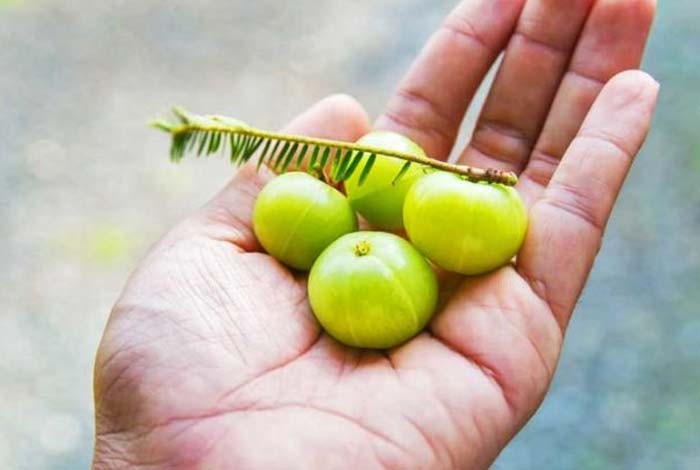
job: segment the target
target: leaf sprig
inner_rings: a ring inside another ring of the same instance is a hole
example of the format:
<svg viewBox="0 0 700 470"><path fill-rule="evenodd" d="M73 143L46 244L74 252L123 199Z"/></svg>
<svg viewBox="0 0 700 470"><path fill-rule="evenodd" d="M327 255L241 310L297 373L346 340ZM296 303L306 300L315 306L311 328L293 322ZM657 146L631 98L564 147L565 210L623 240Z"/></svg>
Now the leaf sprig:
<svg viewBox="0 0 700 470"><path fill-rule="evenodd" d="M188 153L207 156L218 152L228 155L233 164L241 165L249 161L257 153L257 168L266 163L277 172L301 169L305 162L307 172L323 175L334 182L343 182L356 172L360 171L359 184L363 183L369 175L378 156L394 157L405 162L392 182L397 183L413 164L458 174L469 180L503 184L511 186L519 181L514 173L493 169L485 169L453 164L438 160L371 146L333 140L283 134L254 128L239 120L217 115L196 115L177 107L172 110L178 121L173 123L163 120L152 121L151 125L172 135L170 155L172 161L179 161ZM330 163L330 174L325 174Z"/></svg>

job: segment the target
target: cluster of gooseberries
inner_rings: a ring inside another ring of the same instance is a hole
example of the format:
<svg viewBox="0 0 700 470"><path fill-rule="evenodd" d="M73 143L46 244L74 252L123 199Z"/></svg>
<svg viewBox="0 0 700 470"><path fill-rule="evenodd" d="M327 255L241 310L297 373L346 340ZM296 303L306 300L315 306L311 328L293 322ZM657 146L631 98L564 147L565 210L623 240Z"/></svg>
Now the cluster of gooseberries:
<svg viewBox="0 0 700 470"><path fill-rule="evenodd" d="M510 186L470 181L458 175L441 171L429 172L415 164L397 183L394 178L404 162L396 158L379 156L366 179L361 184L356 172L344 184L345 193L306 173L292 172L275 177L263 188L257 199L254 211L254 230L260 244L274 258L294 269L309 271L308 292L311 308L324 330L340 342L353 347L383 349L401 344L421 331L432 317L437 305L438 283L431 262L443 269L466 275L476 275L493 270L509 262L522 245L527 225L526 209L517 192ZM358 140L359 144L424 156L423 149L402 135L385 131L375 131ZM377 231L359 231L356 212L363 216ZM410 242L393 233L404 230Z"/></svg>

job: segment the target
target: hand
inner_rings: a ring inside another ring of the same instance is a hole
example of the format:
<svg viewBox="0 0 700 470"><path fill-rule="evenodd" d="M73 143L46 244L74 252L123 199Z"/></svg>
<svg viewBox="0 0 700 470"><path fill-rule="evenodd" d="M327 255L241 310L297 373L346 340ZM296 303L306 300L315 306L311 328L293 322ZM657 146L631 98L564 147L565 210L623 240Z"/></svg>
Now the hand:
<svg viewBox="0 0 700 470"><path fill-rule="evenodd" d="M461 153L461 163L514 170L521 174L518 188L530 207L530 229L516 262L488 275L454 279L443 285L444 305L426 331L402 346L384 353L347 349L323 334L309 309L304 277L291 272L260 250L250 226L255 196L272 174L245 166L225 189L197 213L172 230L152 250L133 275L113 311L98 353L95 373L96 427L95 467L204 468L486 468L540 405L554 372L567 323L590 270L617 193L649 127L659 85L641 71L617 72L638 67L654 11L654 0L464 0L429 41L375 125L411 136L434 158L446 158L452 149L464 112L496 56L505 47L505 56L468 146ZM354 141L370 130L366 114L356 102L342 95L323 100L291 123L287 132Z"/></svg>

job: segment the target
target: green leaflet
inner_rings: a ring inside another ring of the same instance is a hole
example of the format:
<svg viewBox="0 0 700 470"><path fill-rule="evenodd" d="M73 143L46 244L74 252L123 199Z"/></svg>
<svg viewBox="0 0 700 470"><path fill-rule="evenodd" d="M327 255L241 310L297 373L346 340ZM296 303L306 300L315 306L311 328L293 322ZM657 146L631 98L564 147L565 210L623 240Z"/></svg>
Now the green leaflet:
<svg viewBox="0 0 700 470"><path fill-rule="evenodd" d="M358 166L364 155L364 152L358 151L352 160L348 167L339 177L339 181L345 181L354 173Z"/></svg>
<svg viewBox="0 0 700 470"><path fill-rule="evenodd" d="M411 165L411 162L405 162L401 168L399 172L395 177L392 182L392 185L396 185L409 169Z"/></svg>
<svg viewBox="0 0 700 470"><path fill-rule="evenodd" d="M358 185L362 185L364 183L368 176L373 166L376 159L376 154L373 153L369 158L367 162L364 166L361 174L358 181Z"/></svg>

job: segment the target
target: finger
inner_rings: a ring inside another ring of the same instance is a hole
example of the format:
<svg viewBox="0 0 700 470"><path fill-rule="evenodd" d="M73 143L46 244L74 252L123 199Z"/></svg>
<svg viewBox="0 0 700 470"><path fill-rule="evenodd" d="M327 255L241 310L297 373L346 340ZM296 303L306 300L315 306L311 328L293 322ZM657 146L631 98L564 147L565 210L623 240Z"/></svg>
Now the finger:
<svg viewBox="0 0 700 470"><path fill-rule="evenodd" d="M470 143L462 154L461 161L467 164L486 168L490 167L519 172L525 166L545 119L594 0L576 0L564 2L557 0L532 0L527 3L518 22L517 28L507 47L504 58L476 126Z"/></svg>
<svg viewBox="0 0 700 470"><path fill-rule="evenodd" d="M448 16L435 34L431 37L388 103L384 112L375 123L377 128L390 130L406 135L424 148L427 154L435 158L446 159L452 148L465 112L481 82L510 36L525 0L463 0Z"/></svg>
<svg viewBox="0 0 700 470"><path fill-rule="evenodd" d="M517 261L518 270L529 282L533 290L548 303L562 328L566 325L576 300L579 296L600 246L602 235L616 198L634 157L640 149L649 127L658 92L658 84L648 75L639 71L628 71L615 76L603 89L563 159L542 197L531 209L529 230Z"/></svg>
<svg viewBox="0 0 700 470"><path fill-rule="evenodd" d="M599 0L592 11L571 62L561 85L529 162L522 175L519 189L529 203L534 202L544 190L563 155L579 129L588 111L605 83L622 70L634 69L639 66L655 12L655 0Z"/></svg>
<svg viewBox="0 0 700 470"><path fill-rule="evenodd" d="M256 172L255 162L251 161L240 169L233 178L193 219L197 230L206 229L211 236L228 240L245 251L254 251L259 248L252 228L252 216L255 200L260 190L275 175L265 167ZM287 133L354 142L370 130L369 118L360 104L354 99L345 95L333 95L320 101L296 118L283 131Z"/></svg>

